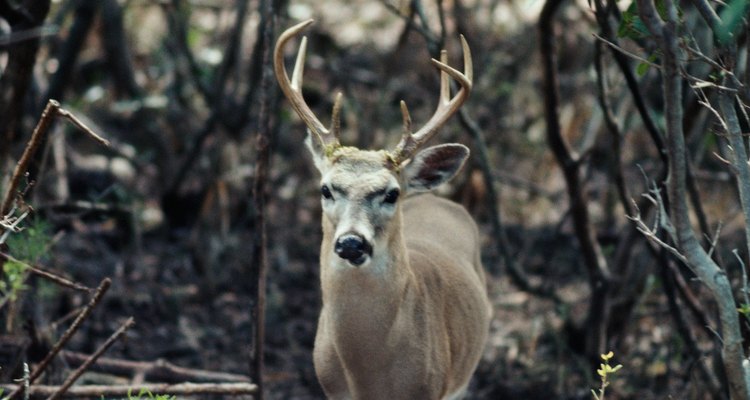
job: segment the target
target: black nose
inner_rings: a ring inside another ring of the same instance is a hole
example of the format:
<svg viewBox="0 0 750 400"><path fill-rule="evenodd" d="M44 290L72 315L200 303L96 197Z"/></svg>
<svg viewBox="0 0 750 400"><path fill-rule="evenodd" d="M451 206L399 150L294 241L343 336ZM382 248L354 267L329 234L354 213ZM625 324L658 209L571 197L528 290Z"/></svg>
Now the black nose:
<svg viewBox="0 0 750 400"><path fill-rule="evenodd" d="M334 251L340 257L347 260L355 265L361 265L365 260L365 255L372 255L372 247L363 237L357 234L345 234L338 238L335 244Z"/></svg>

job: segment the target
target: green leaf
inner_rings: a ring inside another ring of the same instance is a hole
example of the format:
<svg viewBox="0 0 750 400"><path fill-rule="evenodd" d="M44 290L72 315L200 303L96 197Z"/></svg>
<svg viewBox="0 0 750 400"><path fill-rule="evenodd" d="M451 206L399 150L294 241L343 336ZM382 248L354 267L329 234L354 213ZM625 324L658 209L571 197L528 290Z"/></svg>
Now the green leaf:
<svg viewBox="0 0 750 400"><path fill-rule="evenodd" d="M638 10L636 1L632 0L631 4L622 14L622 18L619 26L617 35L621 38L627 38L633 40L641 40L652 35L641 19ZM667 14L667 8L664 0L656 0L655 2L656 10L662 20L666 20ZM683 13L676 3L678 16L680 19ZM733 0L736 1L748 1L746 0Z"/></svg>
<svg viewBox="0 0 750 400"><path fill-rule="evenodd" d="M717 39L720 44L724 45L728 44L734 38L737 31L742 25L743 19L746 15L748 11L748 0L730 0L727 4L727 6L722 9L719 15L722 23L716 30Z"/></svg>
<svg viewBox="0 0 750 400"><path fill-rule="evenodd" d="M622 13L622 18L619 25L617 35L620 38L625 38L633 40L639 40L644 38L650 36L650 33L640 18L638 11L636 2L634 0L629 7Z"/></svg>
<svg viewBox="0 0 750 400"><path fill-rule="evenodd" d="M636 70L636 74L640 77L644 76L650 68L650 64L649 64L645 62L642 62L637 65Z"/></svg>
<svg viewBox="0 0 750 400"><path fill-rule="evenodd" d="M657 58L658 57L654 54L653 54L648 57L648 62L642 62L638 64L636 68L636 72L638 76L644 76L648 71L651 65L656 62Z"/></svg>
<svg viewBox="0 0 750 400"><path fill-rule="evenodd" d="M3 275L0 284L0 292L9 295L11 300L16 301L19 292L24 290L28 287L25 284L26 275L25 273L27 268L25 264L15 261L6 261L2 266Z"/></svg>
<svg viewBox="0 0 750 400"><path fill-rule="evenodd" d="M36 218L31 221L30 225L26 227L20 232L9 236L6 242L10 250L11 255L17 259L31 263L35 262L45 253L47 246L51 241L51 237L49 233L51 228L48 222L40 218Z"/></svg>

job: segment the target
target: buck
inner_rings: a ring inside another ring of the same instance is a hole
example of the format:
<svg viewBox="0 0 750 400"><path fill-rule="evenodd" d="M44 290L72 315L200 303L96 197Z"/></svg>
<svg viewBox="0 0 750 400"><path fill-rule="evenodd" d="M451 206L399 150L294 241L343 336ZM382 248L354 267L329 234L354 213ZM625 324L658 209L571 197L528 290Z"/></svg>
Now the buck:
<svg viewBox="0 0 750 400"><path fill-rule="evenodd" d="M284 67L283 52L286 43L314 21L308 20L286 30L278 39L274 53L274 69L281 88L293 108L308 127L307 146L321 175L322 228L323 236L320 254L322 302L313 354L315 370L325 394L332 399L454 399L462 397L481 356L488 332L490 309L480 257L478 230L473 220L461 206L426 192L451 179L467 159L470 150L461 144L444 144L420 149L465 101L472 87L472 60L466 40L461 36L464 57L464 74L447 65L445 50L440 61L431 61L442 72L439 104L432 118L417 133L412 133L410 117L405 102L401 102L404 130L401 140L393 151L360 149L341 145L339 115L342 94L336 96L330 129L324 126L306 103L301 92L307 38L301 40L291 82ZM449 76L459 83L460 89L454 97L450 98Z"/></svg>

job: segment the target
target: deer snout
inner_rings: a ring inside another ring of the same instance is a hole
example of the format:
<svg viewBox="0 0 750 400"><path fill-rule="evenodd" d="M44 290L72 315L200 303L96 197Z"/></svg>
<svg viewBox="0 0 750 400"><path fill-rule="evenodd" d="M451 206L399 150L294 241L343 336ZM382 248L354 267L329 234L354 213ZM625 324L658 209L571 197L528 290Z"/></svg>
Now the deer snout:
<svg viewBox="0 0 750 400"><path fill-rule="evenodd" d="M358 234L354 233L349 233L339 237L335 243L334 250L337 255L342 258L357 266L361 265L366 260L366 256L372 256L372 246L365 238Z"/></svg>

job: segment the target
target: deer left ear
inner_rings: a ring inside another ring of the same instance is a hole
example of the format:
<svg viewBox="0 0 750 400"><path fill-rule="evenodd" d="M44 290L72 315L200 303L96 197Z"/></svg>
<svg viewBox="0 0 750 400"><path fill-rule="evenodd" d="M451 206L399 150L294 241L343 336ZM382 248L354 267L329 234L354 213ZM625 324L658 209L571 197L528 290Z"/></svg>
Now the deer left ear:
<svg viewBox="0 0 750 400"><path fill-rule="evenodd" d="M318 170L322 173L324 172L324 168L326 164L326 159L325 148L321 140L316 133L312 132L308 128L308 134L305 141L306 146L310 152L312 156L314 164Z"/></svg>
<svg viewBox="0 0 750 400"><path fill-rule="evenodd" d="M453 178L457 172L461 169L469 154L469 150L466 146L459 144L444 144L430 147L429 147L417 153L412 159L404 168L404 177L409 191L422 192L431 190Z"/></svg>

